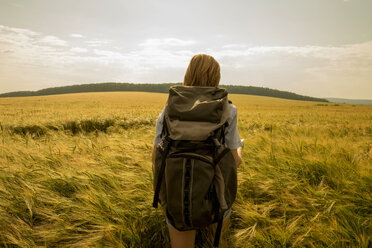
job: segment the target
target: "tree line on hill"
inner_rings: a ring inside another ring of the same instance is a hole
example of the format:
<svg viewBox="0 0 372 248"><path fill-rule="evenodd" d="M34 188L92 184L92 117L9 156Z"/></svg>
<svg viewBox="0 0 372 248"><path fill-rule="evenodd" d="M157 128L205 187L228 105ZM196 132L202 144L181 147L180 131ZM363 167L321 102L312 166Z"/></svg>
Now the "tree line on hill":
<svg viewBox="0 0 372 248"><path fill-rule="evenodd" d="M157 93L168 93L170 86L177 85L181 85L181 83L146 84L118 83L113 83L110 82L106 83L85 84L55 87L48 88L36 91L19 91L0 94L0 97L13 97L36 96L73 93L94 92L126 91L156 92ZM223 88L226 88L229 93L236 94L244 94L264 96L281 98L295 100L312 101L329 102L325 99L324 99L300 95L295 93L262 87L230 85L219 85Z"/></svg>

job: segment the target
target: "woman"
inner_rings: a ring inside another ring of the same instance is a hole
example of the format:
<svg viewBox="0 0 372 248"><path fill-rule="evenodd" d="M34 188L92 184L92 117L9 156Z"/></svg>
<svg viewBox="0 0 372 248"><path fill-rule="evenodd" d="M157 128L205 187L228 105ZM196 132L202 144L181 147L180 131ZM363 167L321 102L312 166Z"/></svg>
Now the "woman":
<svg viewBox="0 0 372 248"><path fill-rule="evenodd" d="M183 85L186 86L193 86L216 87L219 85L220 77L220 67L217 61L211 56L203 54L198 54L193 57L190 62L185 75ZM225 130L225 139L226 145L230 148L235 160L236 166L238 166L241 162L241 149L242 145L237 127L237 109L233 104L229 104L230 108L230 115L228 121L228 126ZM189 248L194 247L196 232L195 230L187 231L179 231L172 226L167 219L167 221L172 248ZM156 133L154 143L154 147L152 155L152 160L154 164L155 158L156 145L161 141L161 132L163 127L164 109L159 115L156 125ZM224 217L224 225L225 227L231 210L228 210Z"/></svg>

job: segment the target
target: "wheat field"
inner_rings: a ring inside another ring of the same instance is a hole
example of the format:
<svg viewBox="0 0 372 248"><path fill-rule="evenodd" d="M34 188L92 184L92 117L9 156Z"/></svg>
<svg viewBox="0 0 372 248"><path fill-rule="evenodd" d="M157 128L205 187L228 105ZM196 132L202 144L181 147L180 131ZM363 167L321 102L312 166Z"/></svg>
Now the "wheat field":
<svg viewBox="0 0 372 248"><path fill-rule="evenodd" d="M151 205L153 196L151 155L156 120L167 99L167 94L131 92L85 93L34 97L0 98L0 247L169 247L167 228L162 211L153 209ZM296 101L248 95L229 95L230 100L238 107L238 125L241 138L245 139L243 151L243 163L238 170L239 185L237 198L233 208L230 228L225 234L226 238L225 247L372 247L372 106ZM205 229L197 234L197 247L209 247Z"/></svg>

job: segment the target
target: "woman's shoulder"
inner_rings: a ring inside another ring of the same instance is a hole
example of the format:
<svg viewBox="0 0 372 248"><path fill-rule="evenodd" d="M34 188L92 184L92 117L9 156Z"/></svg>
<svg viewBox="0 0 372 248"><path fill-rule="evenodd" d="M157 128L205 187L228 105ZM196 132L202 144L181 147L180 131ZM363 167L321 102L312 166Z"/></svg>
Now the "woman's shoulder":
<svg viewBox="0 0 372 248"><path fill-rule="evenodd" d="M237 108L233 103L229 103L230 118L236 116L237 114Z"/></svg>

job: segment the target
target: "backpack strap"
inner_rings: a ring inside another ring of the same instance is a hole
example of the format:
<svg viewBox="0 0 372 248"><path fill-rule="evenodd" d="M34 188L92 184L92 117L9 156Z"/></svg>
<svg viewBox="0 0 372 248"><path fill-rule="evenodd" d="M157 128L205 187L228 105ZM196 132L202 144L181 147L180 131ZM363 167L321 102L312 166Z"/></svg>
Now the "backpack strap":
<svg viewBox="0 0 372 248"><path fill-rule="evenodd" d="M221 144L225 144L225 132L226 128L230 125L229 124L227 120L226 121L222 126L221 128L220 139ZM231 104L232 104L232 101L228 100L228 103Z"/></svg>
<svg viewBox="0 0 372 248"><path fill-rule="evenodd" d="M230 149L226 147L225 149L221 151L221 153L215 158L214 163L216 166L222 158L230 151Z"/></svg>
<svg viewBox="0 0 372 248"><path fill-rule="evenodd" d="M223 125L222 127L222 131L221 136L222 136L221 141L222 144L225 144L225 134L226 126L227 128L229 124L227 120Z"/></svg>
<svg viewBox="0 0 372 248"><path fill-rule="evenodd" d="M219 218L218 222L215 235L214 242L213 246L217 248L219 245L219 244L221 233L223 221L223 215Z"/></svg>
<svg viewBox="0 0 372 248"><path fill-rule="evenodd" d="M214 131L211 137L213 143L216 148L218 149L222 146L221 145L225 144L225 133L226 127L229 125L227 120L222 126Z"/></svg>

